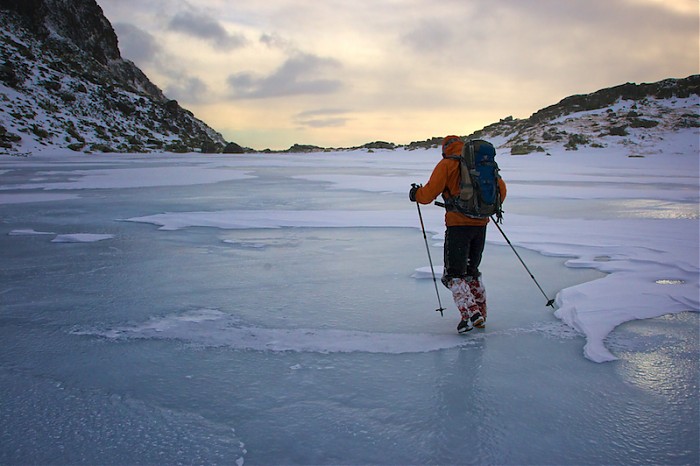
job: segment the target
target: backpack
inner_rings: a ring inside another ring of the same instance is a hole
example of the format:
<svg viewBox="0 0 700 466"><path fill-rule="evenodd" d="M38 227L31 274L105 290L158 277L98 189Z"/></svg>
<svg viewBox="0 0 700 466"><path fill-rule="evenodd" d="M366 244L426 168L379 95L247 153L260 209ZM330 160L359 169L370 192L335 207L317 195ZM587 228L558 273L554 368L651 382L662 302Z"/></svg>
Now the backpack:
<svg viewBox="0 0 700 466"><path fill-rule="evenodd" d="M455 211L472 218L488 218L493 215L497 216L497 221L501 221L502 217L501 204L502 200L498 182L500 178L498 165L495 160L496 151L492 143L482 140L476 139L465 142L461 156L445 156L450 159L459 160L460 164L460 195L454 195L448 198L443 194L445 208L449 211Z"/></svg>

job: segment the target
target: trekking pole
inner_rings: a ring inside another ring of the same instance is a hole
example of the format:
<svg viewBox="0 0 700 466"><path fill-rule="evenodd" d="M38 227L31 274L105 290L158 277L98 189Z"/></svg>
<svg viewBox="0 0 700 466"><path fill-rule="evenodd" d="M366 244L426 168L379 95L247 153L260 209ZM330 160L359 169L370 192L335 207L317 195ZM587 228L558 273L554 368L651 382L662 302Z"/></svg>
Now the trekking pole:
<svg viewBox="0 0 700 466"><path fill-rule="evenodd" d="M433 265L430 252L427 238L419 202L415 201L416 203L422 231L425 243L429 261L433 280L437 297L439 308L434 311L440 312L441 316L444 316L443 311L446 310L442 306ZM412 187L417 187L419 186L413 183Z"/></svg>
<svg viewBox="0 0 700 466"><path fill-rule="evenodd" d="M541 292L547 300L546 306L550 306L554 309L554 299L550 299L544 291L532 273L523 260L510 241L496 220L492 216L491 218L494 223L506 241L531 277Z"/></svg>

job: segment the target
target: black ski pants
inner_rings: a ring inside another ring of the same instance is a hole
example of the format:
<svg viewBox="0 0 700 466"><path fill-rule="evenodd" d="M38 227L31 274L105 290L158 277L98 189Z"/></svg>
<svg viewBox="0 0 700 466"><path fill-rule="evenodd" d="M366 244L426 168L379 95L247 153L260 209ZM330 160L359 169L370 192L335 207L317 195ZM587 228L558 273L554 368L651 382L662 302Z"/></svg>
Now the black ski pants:
<svg viewBox="0 0 700 466"><path fill-rule="evenodd" d="M444 270L442 279L442 283L447 287L451 279L471 277L478 278L480 274L478 268L481 262L486 236L486 225L482 226L448 226L446 229L444 247Z"/></svg>

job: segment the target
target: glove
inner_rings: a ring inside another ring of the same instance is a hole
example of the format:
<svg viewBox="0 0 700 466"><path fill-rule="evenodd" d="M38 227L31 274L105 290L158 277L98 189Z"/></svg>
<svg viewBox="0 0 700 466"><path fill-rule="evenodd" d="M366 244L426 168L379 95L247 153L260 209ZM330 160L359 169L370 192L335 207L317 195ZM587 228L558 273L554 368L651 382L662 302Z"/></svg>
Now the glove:
<svg viewBox="0 0 700 466"><path fill-rule="evenodd" d="M413 184L412 187L409 192L409 200L413 202L416 202L416 193L420 187L419 185L415 184Z"/></svg>

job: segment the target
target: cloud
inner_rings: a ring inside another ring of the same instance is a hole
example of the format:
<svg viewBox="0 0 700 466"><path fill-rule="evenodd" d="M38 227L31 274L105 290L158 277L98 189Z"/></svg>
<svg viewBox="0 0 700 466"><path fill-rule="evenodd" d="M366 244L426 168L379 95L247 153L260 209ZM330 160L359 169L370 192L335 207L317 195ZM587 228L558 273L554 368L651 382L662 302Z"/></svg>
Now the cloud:
<svg viewBox="0 0 700 466"><path fill-rule="evenodd" d="M339 109L319 109L299 113L295 115L294 120L298 125L313 128L341 127L346 125L348 121L352 120L351 118L344 116L347 112L347 110Z"/></svg>
<svg viewBox="0 0 700 466"><path fill-rule="evenodd" d="M260 43L261 43L272 49L279 49L285 51L292 52L297 50L297 47L290 41L284 38L276 33L268 34L270 33L262 33L259 39Z"/></svg>
<svg viewBox="0 0 700 466"><path fill-rule="evenodd" d="M182 74L184 75L174 78L173 82L170 83L166 89L165 93L169 98L173 98L181 102L190 103L199 103L205 100L209 91L208 87L200 78Z"/></svg>
<svg viewBox="0 0 700 466"><path fill-rule="evenodd" d="M443 23L435 19L424 19L411 30L403 34L400 38L401 43L418 52L434 53L439 50L451 44L453 38L453 34L449 29L445 28Z"/></svg>
<svg viewBox="0 0 700 466"><path fill-rule="evenodd" d="M280 97L294 95L313 95L328 94L338 91L342 86L342 82L337 79L320 77L327 71L341 68L339 61L329 58L325 58L306 53L298 53L288 59L276 70L268 76L260 77L250 72L241 72L229 76L227 80L234 97L243 98L259 98Z"/></svg>
<svg viewBox="0 0 700 466"><path fill-rule="evenodd" d="M520 119L571 94L586 93L626 82L652 82L669 77L684 77L698 72L698 0L497 0L443 0L437 9L433 0L375 0L369 9L365 3L334 0L312 2L241 0L97 0L115 24L125 58L133 59L155 83L182 102L194 102L191 110L213 121L258 135L267 132L264 145L284 148L302 139L331 146L350 146L377 139L405 142L447 132L466 133L509 115ZM247 146L256 147L252 141L235 139Z"/></svg>
<svg viewBox="0 0 700 466"><path fill-rule="evenodd" d="M195 12L179 12L169 21L168 28L171 30L183 33L210 42L216 47L223 50L230 50L243 47L249 42L243 34L231 34L215 19L203 13Z"/></svg>
<svg viewBox="0 0 700 466"><path fill-rule="evenodd" d="M158 60L163 51L153 35L129 23L115 23L113 26L118 36L119 46L122 56L137 63L146 63Z"/></svg>
<svg viewBox="0 0 700 466"><path fill-rule="evenodd" d="M115 23L114 27L119 37L119 46L123 57L133 61L138 66L155 70L167 80L160 85L165 85L164 93L170 98L176 99L182 103L201 103L208 100L209 87L200 78L190 75L186 69L182 67L177 59L164 50L153 35L129 23Z"/></svg>
<svg viewBox="0 0 700 466"><path fill-rule="evenodd" d="M439 89L452 89L452 94L475 99L483 95L512 107L519 116L525 116L524 108L535 111L542 105L554 102L573 93L583 93L629 81L653 81L669 77L682 77L693 72L690 65L687 72L677 72L681 63L697 63L697 15L682 14L679 8L671 8L662 0L609 0L604 2L545 0L502 0L491 2L475 1L454 3L448 8L434 9L405 23L403 31L397 33L398 42L409 59L404 63L416 63L409 78L414 88L431 82ZM675 5L689 5L690 1L678 0Z"/></svg>

